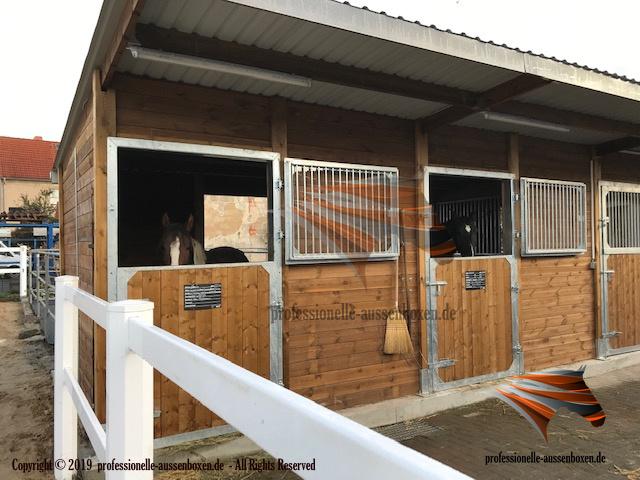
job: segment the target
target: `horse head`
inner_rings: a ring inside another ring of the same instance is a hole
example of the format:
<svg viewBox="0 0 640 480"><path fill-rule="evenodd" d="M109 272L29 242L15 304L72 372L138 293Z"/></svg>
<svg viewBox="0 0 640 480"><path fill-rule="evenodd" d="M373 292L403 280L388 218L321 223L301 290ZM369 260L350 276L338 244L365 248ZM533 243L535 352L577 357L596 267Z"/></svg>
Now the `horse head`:
<svg viewBox="0 0 640 480"><path fill-rule="evenodd" d="M477 223L475 219L475 215L473 214L466 216L453 216L445 225L446 230L453 240L459 253L463 256L475 256L477 249Z"/></svg>
<svg viewBox="0 0 640 480"><path fill-rule="evenodd" d="M194 216L190 215L185 223L172 223L167 213L164 213L162 220L162 233L160 243L161 258L164 265L170 265L172 266L194 264L194 244L191 231L192 232L194 224Z"/></svg>

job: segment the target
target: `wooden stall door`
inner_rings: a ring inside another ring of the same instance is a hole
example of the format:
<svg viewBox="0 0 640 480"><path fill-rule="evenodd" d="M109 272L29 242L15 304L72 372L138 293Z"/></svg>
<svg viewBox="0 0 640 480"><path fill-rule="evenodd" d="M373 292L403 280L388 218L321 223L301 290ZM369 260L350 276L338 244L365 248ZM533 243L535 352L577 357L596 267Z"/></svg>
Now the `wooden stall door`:
<svg viewBox="0 0 640 480"><path fill-rule="evenodd" d="M154 302L154 324L268 379L270 372L269 338L269 275L261 265L248 266L183 269L142 270L135 273L128 283L128 299L147 299ZM167 378L154 371L154 408L156 417L154 423L154 437L159 438L224 424L222 420ZM184 310L184 285L220 283L222 288L222 299L220 308L200 310Z"/></svg>
<svg viewBox="0 0 640 480"><path fill-rule="evenodd" d="M607 269L614 272L609 276L607 288L608 292L607 306L609 331L621 332L610 339L610 348L615 349L636 346L640 346L640 254L612 254L607 256Z"/></svg>
<svg viewBox="0 0 640 480"><path fill-rule="evenodd" d="M487 258L476 257L461 259L439 259L436 271L436 280L446 282L437 298L437 324L438 356L439 360L449 359L456 361L453 366L439 368L438 372L441 380L445 382L505 371L509 368L512 362L511 280L510 265L506 258ZM465 289L465 272L484 272L486 287L478 289Z"/></svg>

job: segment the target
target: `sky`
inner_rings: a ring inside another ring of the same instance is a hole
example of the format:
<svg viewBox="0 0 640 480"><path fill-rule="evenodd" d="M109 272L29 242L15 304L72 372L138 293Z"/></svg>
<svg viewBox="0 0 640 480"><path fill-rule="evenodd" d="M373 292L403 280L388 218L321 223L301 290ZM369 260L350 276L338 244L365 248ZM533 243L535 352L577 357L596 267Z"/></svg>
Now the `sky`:
<svg viewBox="0 0 640 480"><path fill-rule="evenodd" d="M350 0L351 4L394 15L500 43L613 72L640 80L640 2L634 0ZM49 140L60 140L102 2L97 0L0 0L0 136L31 138L37 135Z"/></svg>

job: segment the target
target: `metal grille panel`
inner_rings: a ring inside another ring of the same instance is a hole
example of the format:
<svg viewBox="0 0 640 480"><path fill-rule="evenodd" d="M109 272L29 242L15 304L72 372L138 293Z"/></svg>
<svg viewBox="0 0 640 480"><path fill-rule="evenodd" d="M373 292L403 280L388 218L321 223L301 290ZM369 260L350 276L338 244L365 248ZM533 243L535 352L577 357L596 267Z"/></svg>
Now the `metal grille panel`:
<svg viewBox="0 0 640 480"><path fill-rule="evenodd" d="M606 193L605 202L605 208L607 219L608 217L606 236L607 248L619 251L622 249L628 253L640 252L640 188L636 187L620 187Z"/></svg>
<svg viewBox="0 0 640 480"><path fill-rule="evenodd" d="M503 253L502 234L502 222L501 199L497 197L479 198L435 203L434 208L437 220L442 224L446 223L454 216L470 216L475 219L477 227L477 253L481 255L498 255Z"/></svg>
<svg viewBox="0 0 640 480"><path fill-rule="evenodd" d="M586 185L582 183L528 178L522 178L521 183L522 203L522 255L568 255L584 252L586 248Z"/></svg>
<svg viewBox="0 0 640 480"><path fill-rule="evenodd" d="M398 236L398 170L394 168L288 159L286 163L286 230L287 259L290 263L301 262L333 262L354 259L375 259L396 257L399 251Z"/></svg>

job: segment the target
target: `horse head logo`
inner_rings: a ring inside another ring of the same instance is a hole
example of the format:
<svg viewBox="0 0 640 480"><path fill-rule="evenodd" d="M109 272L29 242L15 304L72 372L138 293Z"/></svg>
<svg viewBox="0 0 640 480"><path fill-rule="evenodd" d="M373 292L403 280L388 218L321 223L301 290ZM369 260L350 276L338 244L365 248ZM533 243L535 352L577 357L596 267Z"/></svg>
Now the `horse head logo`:
<svg viewBox="0 0 640 480"><path fill-rule="evenodd" d="M584 367L578 370L557 370L545 372L536 372L514 377L504 386L499 387L495 396L508 404L524 417L543 437L548 442L547 426L560 408L565 408L580 415L597 428L604 424L606 416L598 401L584 381Z"/></svg>

